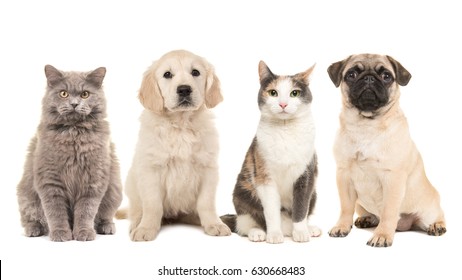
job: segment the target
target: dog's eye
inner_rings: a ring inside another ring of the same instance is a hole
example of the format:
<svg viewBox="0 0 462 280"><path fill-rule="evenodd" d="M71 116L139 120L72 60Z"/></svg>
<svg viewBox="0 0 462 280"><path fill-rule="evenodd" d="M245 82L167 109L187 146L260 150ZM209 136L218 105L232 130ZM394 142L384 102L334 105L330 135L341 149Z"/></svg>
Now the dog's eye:
<svg viewBox="0 0 462 280"><path fill-rule="evenodd" d="M88 91L83 91L80 96L82 99L86 99L90 96L90 92Z"/></svg>
<svg viewBox="0 0 462 280"><path fill-rule="evenodd" d="M347 72L345 76L345 80L350 81L354 81L356 78L358 74L356 71L350 71L348 72Z"/></svg>
<svg viewBox="0 0 462 280"><path fill-rule="evenodd" d="M67 91L63 90L62 89L59 93L59 95L61 98L65 98L69 97L69 93Z"/></svg>
<svg viewBox="0 0 462 280"><path fill-rule="evenodd" d="M299 96L300 94L300 90L294 90L290 93L290 97L293 97L294 98Z"/></svg>
<svg viewBox="0 0 462 280"><path fill-rule="evenodd" d="M393 78L393 77L390 72L385 71L385 73L384 71L381 75L382 80L387 83L391 82Z"/></svg>
<svg viewBox="0 0 462 280"><path fill-rule="evenodd" d="M270 90L269 89L268 94L273 97L277 97L278 96L278 92L275 90Z"/></svg>
<svg viewBox="0 0 462 280"><path fill-rule="evenodd" d="M168 71L164 73L163 77L167 79L171 79L173 76L171 72Z"/></svg>
<svg viewBox="0 0 462 280"><path fill-rule="evenodd" d="M195 77L200 76L200 72L198 70L194 69L193 69L191 73L191 75Z"/></svg>

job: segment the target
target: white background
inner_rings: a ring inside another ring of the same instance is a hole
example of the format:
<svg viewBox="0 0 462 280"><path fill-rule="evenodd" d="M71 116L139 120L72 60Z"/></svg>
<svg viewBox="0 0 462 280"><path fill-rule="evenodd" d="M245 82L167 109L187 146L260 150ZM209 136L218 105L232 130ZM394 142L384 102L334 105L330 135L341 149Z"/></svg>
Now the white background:
<svg viewBox="0 0 462 280"><path fill-rule="evenodd" d="M254 266L304 266L306 277L286 276L285 279L402 279L460 278L460 222L461 164L460 108L462 100L461 83L461 17L455 1L200 1L81 1L2 1L0 5L0 28L1 134L0 138L1 202L0 257L2 261L2 279L188 279L192 277L158 277L156 271L164 266L238 268L249 271L246 277L203 277L199 279L263 279L249 274ZM52 243L47 237L25 238L20 224L15 188L21 177L28 143L35 132L41 113L41 101L46 83L43 66L50 63L59 69L86 71L102 66L108 67L104 83L112 132L120 161L123 182L130 165L138 132L138 117L142 109L136 97L143 73L150 64L164 53L174 49L187 49L206 58L213 64L222 83L224 101L214 109L220 137L220 180L217 197L217 209L220 214L233 213L232 191L246 151L254 135L259 118L257 95L259 86L257 67L259 60L264 60L276 74L296 74L316 63L311 85L314 115L317 128L316 145L319 157L318 200L313 223L322 228L324 234L308 243L298 244L289 239L282 244L253 243L236 235L218 238L205 235L200 228L180 225L165 227L154 242L136 243L129 241L127 221L116 221L118 232L113 236L99 236L92 242ZM424 159L427 175L440 192L449 230L443 237L431 237L419 232L396 233L393 247L384 249L366 247L371 231L354 228L348 237L341 239L329 238L327 232L338 219L339 203L335 182L335 164L332 151L340 107L340 92L331 82L326 71L329 65L352 54L364 52L387 54L398 60L413 76L408 86L402 88L402 106L408 118L412 135Z"/></svg>

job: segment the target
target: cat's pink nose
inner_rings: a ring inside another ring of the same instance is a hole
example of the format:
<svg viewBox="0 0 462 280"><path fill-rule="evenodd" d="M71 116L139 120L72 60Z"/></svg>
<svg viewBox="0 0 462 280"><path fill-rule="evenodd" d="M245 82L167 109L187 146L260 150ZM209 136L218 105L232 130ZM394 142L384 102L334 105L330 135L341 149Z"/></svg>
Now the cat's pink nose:
<svg viewBox="0 0 462 280"><path fill-rule="evenodd" d="M279 106L283 109L285 109L287 106L287 104L285 103L279 103Z"/></svg>

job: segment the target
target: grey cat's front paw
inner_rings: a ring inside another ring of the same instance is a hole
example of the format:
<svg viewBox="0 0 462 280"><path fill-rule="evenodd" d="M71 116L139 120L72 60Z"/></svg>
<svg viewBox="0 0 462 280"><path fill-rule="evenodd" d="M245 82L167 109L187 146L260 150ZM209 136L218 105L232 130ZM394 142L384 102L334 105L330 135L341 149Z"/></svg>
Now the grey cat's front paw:
<svg viewBox="0 0 462 280"><path fill-rule="evenodd" d="M41 224L37 222L38 223L30 223L24 226L25 235L28 237L35 237L42 236L47 234L47 229Z"/></svg>
<svg viewBox="0 0 462 280"><path fill-rule="evenodd" d="M96 233L94 229L86 228L81 228L79 229L75 229L74 232L74 239L78 241L91 241L95 239L96 237Z"/></svg>
<svg viewBox="0 0 462 280"><path fill-rule="evenodd" d="M96 227L96 232L99 234L109 235L110 234L115 234L116 230L115 225L114 223L101 223L103 224L98 224Z"/></svg>
<svg viewBox="0 0 462 280"><path fill-rule="evenodd" d="M65 229L56 229L51 231L49 236L51 241L59 242L68 241L72 240L73 239L71 230Z"/></svg>

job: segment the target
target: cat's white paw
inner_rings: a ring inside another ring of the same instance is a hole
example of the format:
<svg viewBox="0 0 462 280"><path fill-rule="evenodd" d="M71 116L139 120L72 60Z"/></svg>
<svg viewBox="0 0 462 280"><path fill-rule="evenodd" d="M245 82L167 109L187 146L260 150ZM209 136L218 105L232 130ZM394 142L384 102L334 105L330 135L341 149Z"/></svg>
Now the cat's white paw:
<svg viewBox="0 0 462 280"><path fill-rule="evenodd" d="M159 231L158 229L152 228L136 227L138 228L136 228L130 232L130 237L132 241L151 241L155 239Z"/></svg>
<svg viewBox="0 0 462 280"><path fill-rule="evenodd" d="M276 244L283 243L284 241L284 237L283 233L278 231L279 232L272 232L268 233L266 237L266 241L267 243Z"/></svg>
<svg viewBox="0 0 462 280"><path fill-rule="evenodd" d="M302 230L304 231L298 230L294 230L292 233L292 237L295 242L309 242L310 240L311 235L310 231Z"/></svg>
<svg viewBox="0 0 462 280"><path fill-rule="evenodd" d="M249 230L248 237L250 241L257 242L261 242L266 240L266 232L261 229L257 228L253 228Z"/></svg>
<svg viewBox="0 0 462 280"><path fill-rule="evenodd" d="M320 228L316 226L310 225L308 225L308 230L310 234L311 237L317 237L321 236L322 232Z"/></svg>
<svg viewBox="0 0 462 280"><path fill-rule="evenodd" d="M227 236L231 235L231 231L228 226L223 223L220 223L212 225L204 226L204 230L206 234L213 236Z"/></svg>

